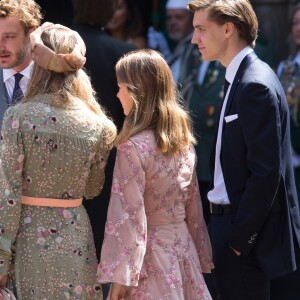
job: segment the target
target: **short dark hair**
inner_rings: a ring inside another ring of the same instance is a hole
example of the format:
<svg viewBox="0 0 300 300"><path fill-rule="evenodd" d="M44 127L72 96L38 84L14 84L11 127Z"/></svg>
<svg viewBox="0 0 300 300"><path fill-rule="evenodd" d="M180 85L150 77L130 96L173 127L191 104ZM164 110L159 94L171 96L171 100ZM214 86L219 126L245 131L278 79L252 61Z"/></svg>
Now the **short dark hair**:
<svg viewBox="0 0 300 300"><path fill-rule="evenodd" d="M104 26L112 17L114 13L117 6L117 0L73 0L74 8L74 23L92 24L100 26Z"/></svg>

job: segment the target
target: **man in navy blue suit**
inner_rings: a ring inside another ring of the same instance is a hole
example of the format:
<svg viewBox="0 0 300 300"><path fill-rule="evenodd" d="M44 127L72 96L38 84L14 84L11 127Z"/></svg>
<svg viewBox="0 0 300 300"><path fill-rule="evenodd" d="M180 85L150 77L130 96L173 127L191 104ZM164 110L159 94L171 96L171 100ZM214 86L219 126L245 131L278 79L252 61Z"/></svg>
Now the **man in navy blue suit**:
<svg viewBox="0 0 300 300"><path fill-rule="evenodd" d="M204 60L210 61L219 60L226 68L226 79L228 88L225 94L221 111L215 145L212 153L211 168L213 175L213 181L208 195L211 211L210 231L215 265L215 276L221 299L226 300L269 299L269 289L270 279L295 271L295 248L300 246L300 218L292 165L289 129L289 113L284 91L277 77L269 66L260 60L253 51L258 29L258 21L249 0L191 0L188 4L189 9L194 12L194 32L192 43L197 44Z"/></svg>

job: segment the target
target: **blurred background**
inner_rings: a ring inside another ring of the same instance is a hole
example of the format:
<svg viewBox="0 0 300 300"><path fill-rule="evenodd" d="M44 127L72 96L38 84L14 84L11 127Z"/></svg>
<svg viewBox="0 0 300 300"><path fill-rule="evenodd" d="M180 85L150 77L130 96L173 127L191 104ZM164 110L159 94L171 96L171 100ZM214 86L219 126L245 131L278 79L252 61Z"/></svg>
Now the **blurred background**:
<svg viewBox="0 0 300 300"><path fill-rule="evenodd" d="M276 69L280 61L296 50L294 45L291 40L290 35L290 24L289 22L292 9L298 1L294 0L252 0L251 2L258 17L260 28L258 42L256 51L260 53L261 58L271 65L272 68ZM166 0L132 0L141 12L143 23L143 32L146 39L148 27L153 25L155 29L165 32L165 6ZM72 0L36 0L42 8L45 16L44 21L48 21L61 23L67 26L71 24L73 15ZM173 43L169 40L171 49Z"/></svg>

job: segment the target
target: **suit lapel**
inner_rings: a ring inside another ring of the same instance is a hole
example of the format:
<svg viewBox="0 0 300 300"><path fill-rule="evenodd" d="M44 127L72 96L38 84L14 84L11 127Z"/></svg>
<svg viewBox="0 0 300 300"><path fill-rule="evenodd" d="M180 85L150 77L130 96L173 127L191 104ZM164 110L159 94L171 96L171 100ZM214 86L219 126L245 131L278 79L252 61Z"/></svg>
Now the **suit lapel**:
<svg viewBox="0 0 300 300"><path fill-rule="evenodd" d="M7 90L5 85L3 81L3 71L4 70L0 69L0 86L1 86L0 90L0 94L1 104L3 103L2 100L6 100L5 101L4 103L8 106L9 104L9 100Z"/></svg>
<svg viewBox="0 0 300 300"><path fill-rule="evenodd" d="M0 69L0 128L1 130L2 120L5 112L9 106L9 99L6 87L3 81L3 71L4 70Z"/></svg>
<svg viewBox="0 0 300 300"><path fill-rule="evenodd" d="M224 115L225 116L227 115L230 108L238 85L240 81L240 80L246 71L250 64L251 64L258 58L256 54L253 52L249 53L251 54L246 55L246 56L242 61L239 67L232 84L228 98L226 107Z"/></svg>

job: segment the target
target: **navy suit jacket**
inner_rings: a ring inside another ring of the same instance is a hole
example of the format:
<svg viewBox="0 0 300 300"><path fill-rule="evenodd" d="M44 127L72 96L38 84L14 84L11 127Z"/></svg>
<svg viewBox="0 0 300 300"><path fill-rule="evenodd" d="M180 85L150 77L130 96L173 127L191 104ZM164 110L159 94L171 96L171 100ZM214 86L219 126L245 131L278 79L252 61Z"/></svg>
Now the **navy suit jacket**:
<svg viewBox="0 0 300 300"><path fill-rule="evenodd" d="M276 75L270 67L259 59L254 52L244 58L237 72L231 88L224 116L238 115L231 122L223 121L222 141L220 159L226 188L229 199L234 211L230 237L228 241L230 246L246 255L253 251L261 267L270 279L295 270L293 230L297 238L298 248L300 243L300 217L291 158L289 118L289 111L284 91ZM211 165L212 173L214 170L214 158ZM216 157L213 152L212 158Z"/></svg>
<svg viewBox="0 0 300 300"><path fill-rule="evenodd" d="M3 71L4 70L0 69L0 131L2 126L3 117L5 113L5 112L10 105L9 99L6 87L3 81Z"/></svg>

